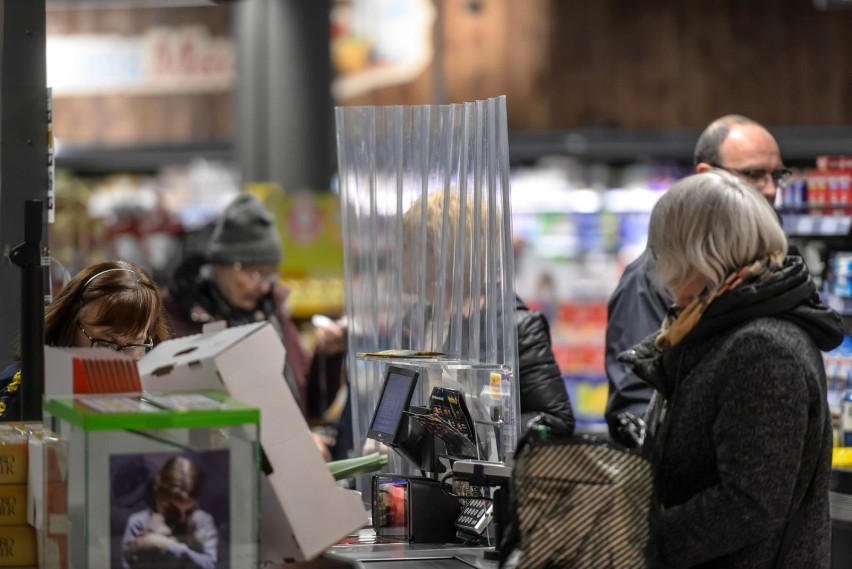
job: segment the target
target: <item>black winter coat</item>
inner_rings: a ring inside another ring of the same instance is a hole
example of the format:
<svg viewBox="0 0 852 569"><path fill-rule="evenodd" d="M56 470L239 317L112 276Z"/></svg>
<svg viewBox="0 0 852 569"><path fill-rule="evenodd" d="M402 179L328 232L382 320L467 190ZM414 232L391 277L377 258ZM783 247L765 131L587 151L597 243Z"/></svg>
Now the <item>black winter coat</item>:
<svg viewBox="0 0 852 569"><path fill-rule="evenodd" d="M655 349L653 335L620 357L633 365L634 372L661 392L668 403L650 452L655 471L654 493L662 508L651 518L652 538L649 554L649 567L758 569L773 567L787 523L802 503L813 477L812 497L783 567L809 569L829 566L830 524L828 498L832 433L826 398L826 377L820 351L831 349L841 343L843 332L838 314L820 304L814 284L800 258L788 257L784 267L764 283L744 285L716 299L681 343L661 353Z"/></svg>
<svg viewBox="0 0 852 569"><path fill-rule="evenodd" d="M573 435L575 420L561 374L552 352L550 330L546 317L539 312L531 310L516 296L515 316L518 339L518 378L520 389L521 429L537 415L542 414L544 421L556 434Z"/></svg>

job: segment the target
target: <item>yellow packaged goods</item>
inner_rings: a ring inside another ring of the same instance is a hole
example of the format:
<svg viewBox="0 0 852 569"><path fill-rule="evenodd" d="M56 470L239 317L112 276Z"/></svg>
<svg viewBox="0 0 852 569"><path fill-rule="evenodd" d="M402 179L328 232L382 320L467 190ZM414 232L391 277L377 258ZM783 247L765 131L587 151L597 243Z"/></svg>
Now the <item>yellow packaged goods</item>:
<svg viewBox="0 0 852 569"><path fill-rule="evenodd" d="M28 474L28 441L26 436L17 430L10 429L0 431L0 484L9 484L26 483Z"/></svg>
<svg viewBox="0 0 852 569"><path fill-rule="evenodd" d="M833 447L832 467L838 468L842 467L847 468L852 467L852 447Z"/></svg>
<svg viewBox="0 0 852 569"><path fill-rule="evenodd" d="M36 538L35 529L28 525L12 525L10 526L0 526L0 567L11 567L20 568L28 566L34 566L38 564Z"/></svg>
<svg viewBox="0 0 852 569"><path fill-rule="evenodd" d="M0 526L8 525L27 524L27 484L2 484L0 487Z"/></svg>

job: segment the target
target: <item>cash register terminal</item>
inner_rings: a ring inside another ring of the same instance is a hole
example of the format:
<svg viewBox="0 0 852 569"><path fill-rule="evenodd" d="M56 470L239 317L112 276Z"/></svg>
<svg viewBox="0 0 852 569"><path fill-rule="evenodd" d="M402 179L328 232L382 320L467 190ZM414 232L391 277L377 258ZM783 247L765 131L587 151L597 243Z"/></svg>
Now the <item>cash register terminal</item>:
<svg viewBox="0 0 852 569"><path fill-rule="evenodd" d="M494 464L478 460L477 428L465 403L465 394L458 390L435 386L431 393L428 407L412 406L411 401L419 375L416 369L390 365L386 368L383 386L366 436L383 443L402 456L425 476L412 476L393 474L375 475L372 480L372 504L373 524L377 538L386 538L415 543L434 542L451 542L459 538L468 539L483 535L495 516L491 493L478 491L473 495L454 496L451 485L438 479L444 468L438 457L447 457L453 471L445 476L467 481L472 485L492 486L496 481L492 474L504 482L507 469L492 473L497 466L487 466L489 477L483 479L483 465Z"/></svg>
<svg viewBox="0 0 852 569"><path fill-rule="evenodd" d="M367 437L383 443L392 447L398 443L402 433L404 412L408 409L419 374L415 369L392 366L388 366L382 390L371 421Z"/></svg>

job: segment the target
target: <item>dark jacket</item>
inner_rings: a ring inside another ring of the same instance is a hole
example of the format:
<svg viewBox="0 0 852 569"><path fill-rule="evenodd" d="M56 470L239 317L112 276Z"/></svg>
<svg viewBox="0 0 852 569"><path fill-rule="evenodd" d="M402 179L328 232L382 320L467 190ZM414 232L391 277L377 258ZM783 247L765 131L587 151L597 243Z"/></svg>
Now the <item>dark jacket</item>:
<svg viewBox="0 0 852 569"><path fill-rule="evenodd" d="M609 396L605 412L605 417L611 437L619 441L616 418L619 413L628 412L638 417L643 417L653 392L652 388L635 376L629 366L617 360L618 354L629 348L659 328L665 316L669 301L661 295L650 279L655 269L648 249L626 267L613 294L608 301L605 352L605 365L609 388Z"/></svg>
<svg viewBox="0 0 852 569"><path fill-rule="evenodd" d="M605 417L611 437L625 444L629 442L619 437L617 417L621 413L627 412L641 418L646 412L653 390L633 373L629 366L618 360L618 355L660 328L671 300L662 294L654 284L655 262L647 248L637 259L627 265L615 290L608 301L605 349L605 368L608 381L609 394L605 412ZM788 256L801 256L796 246L790 242L788 246Z"/></svg>
<svg viewBox="0 0 852 569"><path fill-rule="evenodd" d="M520 389L521 429L536 415L543 414L545 422L557 433L569 435L574 431L575 421L563 380L552 351L549 325L544 315L539 312L531 310L516 296L515 316L518 341L518 380Z"/></svg>
<svg viewBox="0 0 852 569"><path fill-rule="evenodd" d="M660 391L667 402L663 420L649 448L655 475L654 494L661 507L651 519L652 539L649 549L649 567L772 568L788 521L801 505L813 477L812 497L806 506L802 527L796 532L784 568L808 568L829 567L830 525L828 499L832 433L825 392L826 379L820 351L838 346L844 335L838 314L820 304L815 287L801 258L788 256L783 269L761 284L746 284L716 299L681 343L661 353L654 348L654 335L620 356L643 379Z"/></svg>

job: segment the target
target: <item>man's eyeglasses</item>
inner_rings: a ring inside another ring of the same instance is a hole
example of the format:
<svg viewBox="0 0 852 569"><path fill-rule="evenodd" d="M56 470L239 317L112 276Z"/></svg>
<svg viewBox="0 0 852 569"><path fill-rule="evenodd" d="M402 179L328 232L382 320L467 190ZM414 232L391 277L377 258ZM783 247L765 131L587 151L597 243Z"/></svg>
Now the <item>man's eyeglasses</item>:
<svg viewBox="0 0 852 569"><path fill-rule="evenodd" d="M104 348L116 351L120 351L134 358L138 358L150 351L153 347L153 343L150 339L146 342L142 344L131 344L123 345L110 341L92 337L88 334L78 319L77 324L79 328L90 342L92 348Z"/></svg>
<svg viewBox="0 0 852 569"><path fill-rule="evenodd" d="M770 171L765 169L743 169L726 167L717 163L710 163L711 166L730 172L746 180L757 188L761 188L765 185L767 175L771 177L775 186L781 188L787 185L791 181L792 173L789 169L782 168Z"/></svg>
<svg viewBox="0 0 852 569"><path fill-rule="evenodd" d="M259 285L265 283L273 284L278 280L279 275L277 270L268 270L254 269L243 266L240 262L236 262L231 266L234 270L239 272L248 277L251 282L255 285Z"/></svg>

